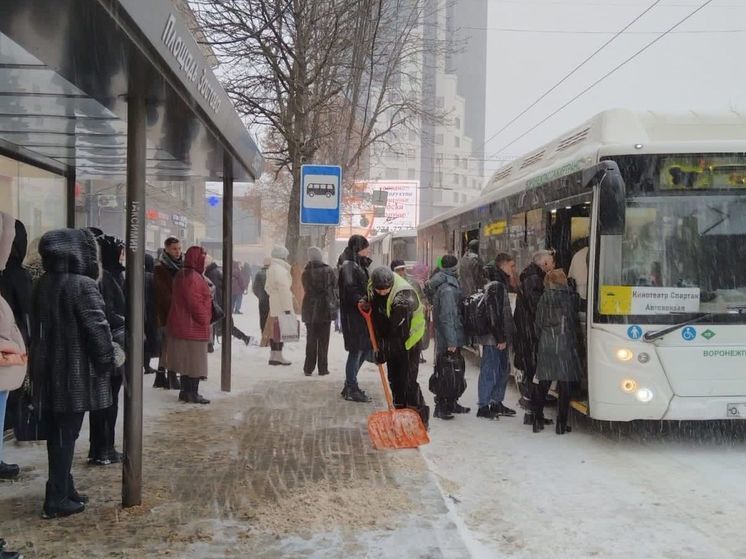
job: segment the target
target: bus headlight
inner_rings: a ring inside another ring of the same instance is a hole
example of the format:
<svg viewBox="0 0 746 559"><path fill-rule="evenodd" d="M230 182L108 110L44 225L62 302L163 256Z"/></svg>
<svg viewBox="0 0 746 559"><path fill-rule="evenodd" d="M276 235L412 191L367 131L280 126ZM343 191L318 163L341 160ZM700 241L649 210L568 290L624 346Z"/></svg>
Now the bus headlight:
<svg viewBox="0 0 746 559"><path fill-rule="evenodd" d="M621 388L624 392L629 393L630 393L634 392L637 388L637 382L633 379L624 379L621 384Z"/></svg>
<svg viewBox="0 0 746 559"><path fill-rule="evenodd" d="M619 361L626 362L632 360L634 356L632 350L625 348L619 348L616 352L616 357Z"/></svg>
<svg viewBox="0 0 746 559"><path fill-rule="evenodd" d="M643 403L649 403L654 397L653 391L647 388L643 387L636 391L635 396L637 400Z"/></svg>
<svg viewBox="0 0 746 559"><path fill-rule="evenodd" d="M645 364L649 362L650 360L650 356L649 354L645 352L641 352L638 356L638 360L641 364Z"/></svg>

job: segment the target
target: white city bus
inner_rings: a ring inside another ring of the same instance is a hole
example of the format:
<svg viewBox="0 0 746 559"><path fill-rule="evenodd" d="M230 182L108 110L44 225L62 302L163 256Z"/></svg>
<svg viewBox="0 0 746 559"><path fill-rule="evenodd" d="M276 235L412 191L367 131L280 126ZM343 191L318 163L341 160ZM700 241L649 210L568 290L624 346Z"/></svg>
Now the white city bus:
<svg viewBox="0 0 746 559"><path fill-rule="evenodd" d="M371 266L371 270L378 266L389 266L393 260L403 260L409 269L417 263L417 231L413 229L385 233L375 236L369 239L370 247L370 257L373 262Z"/></svg>
<svg viewBox="0 0 746 559"><path fill-rule="evenodd" d="M708 117L697 114L672 115L616 110L602 113L576 129L496 172L477 201L421 225L417 230L420 259L432 266L443 253L461 254L472 237L480 239L480 252L487 261L500 251L514 254L520 270L528 264L533 252L542 248L555 248L557 266L567 270L578 247L589 246L587 304L582 315L588 366L581 396L572 405L595 419L614 421L736 419L746 417L746 117L735 114Z"/></svg>

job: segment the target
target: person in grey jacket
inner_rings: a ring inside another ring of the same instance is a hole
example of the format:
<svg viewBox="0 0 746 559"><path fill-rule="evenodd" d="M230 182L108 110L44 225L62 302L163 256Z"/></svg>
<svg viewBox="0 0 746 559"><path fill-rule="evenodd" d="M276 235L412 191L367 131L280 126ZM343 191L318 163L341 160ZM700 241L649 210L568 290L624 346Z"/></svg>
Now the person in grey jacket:
<svg viewBox="0 0 746 559"><path fill-rule="evenodd" d="M535 327L539 341L537 353L537 371L536 376L538 380L537 397L532 399L534 410L533 432L539 432L544 428L543 411L546 395L552 382L557 380L559 387L559 395L557 411L556 434L563 434L571 430L567 424L572 384L580 379L581 363L577 344L579 325L578 311L579 305L579 297L568 285L567 277L562 270L552 270L545 277L545 290L538 304Z"/></svg>
<svg viewBox="0 0 746 559"><path fill-rule="evenodd" d="M508 346L511 344L515 329L508 293L508 285L498 280L486 284L483 304L487 304L487 314L489 318L490 333L477 339L482 348L482 352L478 385L478 417L496 419L499 415L514 416L517 412L503 404L510 370L508 356ZM503 253L496 256L495 267L503 273L495 275L499 278L509 278L515 266L513 258L507 254Z"/></svg>
<svg viewBox="0 0 746 559"><path fill-rule="evenodd" d="M460 352L460 348L467 343L460 311L460 307L463 296L457 276L458 261L453 255L445 255L441 261L441 270L435 273L428 283L428 289L432 295L433 309L432 319L435 325L436 339L435 353L436 357L436 365L439 360L438 356L448 353L453 354ZM458 400L465 390L466 384L465 379L457 379L457 390L453 393L440 393L435 395L436 406L433 416L442 419L453 419L453 413L467 413L471 410L458 404Z"/></svg>
<svg viewBox="0 0 746 559"><path fill-rule="evenodd" d="M484 287L487 282L484 263L478 254L479 250L479 239L474 239L469 242L467 251L461 259L458 265L458 273L462 292L464 297L469 297Z"/></svg>

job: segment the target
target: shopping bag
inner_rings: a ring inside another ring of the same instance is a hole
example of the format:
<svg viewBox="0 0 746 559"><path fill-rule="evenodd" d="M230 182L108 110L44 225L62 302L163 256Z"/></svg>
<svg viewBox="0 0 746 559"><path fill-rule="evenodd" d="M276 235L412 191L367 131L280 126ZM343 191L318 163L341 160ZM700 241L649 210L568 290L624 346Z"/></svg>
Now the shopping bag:
<svg viewBox="0 0 746 559"><path fill-rule="evenodd" d="M292 313L283 313L278 316L279 329L282 342L297 342L300 338L300 323L296 316Z"/></svg>
<svg viewBox="0 0 746 559"><path fill-rule="evenodd" d="M27 375L25 380L15 407L15 421L13 429L16 440L21 441L38 441L47 440L49 431L49 422L47 421L46 414L42 414L33 397L31 383Z"/></svg>

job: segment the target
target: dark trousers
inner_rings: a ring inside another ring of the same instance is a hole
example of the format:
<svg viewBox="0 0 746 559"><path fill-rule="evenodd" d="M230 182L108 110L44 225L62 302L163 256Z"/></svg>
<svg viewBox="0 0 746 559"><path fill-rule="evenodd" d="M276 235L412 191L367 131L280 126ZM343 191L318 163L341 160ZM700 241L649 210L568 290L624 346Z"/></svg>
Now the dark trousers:
<svg viewBox="0 0 746 559"><path fill-rule="evenodd" d="M269 300L264 301L260 299L259 304L260 326L260 332L264 332L265 327L269 314Z"/></svg>
<svg viewBox="0 0 746 559"><path fill-rule="evenodd" d="M568 381L558 381L559 396L557 406L557 419L558 423L566 423L568 415L573 383ZM537 384L534 384L534 391L532 397L532 408L537 417L543 417L543 411L546 397L551 385L551 381L541 381Z"/></svg>
<svg viewBox="0 0 746 559"><path fill-rule="evenodd" d="M115 428L118 415L118 398L122 382L122 375L112 375L111 382L113 403L110 407L99 410L91 411L89 415L90 433L90 451L89 455L94 458L98 457L102 457L108 452L114 450L115 442Z"/></svg>
<svg viewBox="0 0 746 559"><path fill-rule="evenodd" d="M421 351L419 343L410 350L387 356L387 365L388 377L395 408L411 408L417 411L422 418L424 424L428 425L429 415L429 408L425 403L418 381L419 364Z"/></svg>
<svg viewBox="0 0 746 559"><path fill-rule="evenodd" d="M61 501L72 492L72 482L71 469L74 455L75 443L79 435L85 413L52 414L50 418L49 434L47 440L48 464L48 477L46 503L56 503Z"/></svg>
<svg viewBox="0 0 746 559"><path fill-rule="evenodd" d="M307 324L307 331L306 354L304 369L304 373L313 373L317 363L319 372L328 372L328 349L330 337L331 322Z"/></svg>
<svg viewBox="0 0 746 559"><path fill-rule="evenodd" d="M247 335L232 323L231 332L232 336L242 341ZM212 331L213 333L213 339L217 337L222 337L223 333L222 332L222 320L213 325Z"/></svg>

